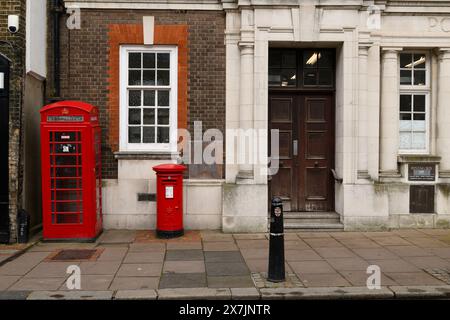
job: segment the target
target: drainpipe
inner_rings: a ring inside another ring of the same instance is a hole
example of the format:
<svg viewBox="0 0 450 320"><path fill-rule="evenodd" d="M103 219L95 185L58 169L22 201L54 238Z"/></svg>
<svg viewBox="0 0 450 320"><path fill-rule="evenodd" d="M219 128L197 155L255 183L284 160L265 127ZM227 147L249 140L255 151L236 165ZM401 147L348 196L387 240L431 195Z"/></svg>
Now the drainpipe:
<svg viewBox="0 0 450 320"><path fill-rule="evenodd" d="M52 36L53 44L53 69L54 73L53 78L54 96L54 100L58 100L60 97L60 29L59 25L60 17L62 10L60 4L60 0L52 0L52 16L53 22L52 20L53 26Z"/></svg>

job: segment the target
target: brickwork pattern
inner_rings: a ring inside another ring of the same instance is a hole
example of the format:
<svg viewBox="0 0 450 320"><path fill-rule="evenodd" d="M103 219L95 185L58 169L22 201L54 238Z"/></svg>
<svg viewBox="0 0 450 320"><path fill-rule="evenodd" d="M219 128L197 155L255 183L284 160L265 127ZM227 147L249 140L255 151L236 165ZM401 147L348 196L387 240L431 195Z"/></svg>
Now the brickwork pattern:
<svg viewBox="0 0 450 320"><path fill-rule="evenodd" d="M114 157L113 151L109 143L111 134L115 128L110 122L108 101L109 89L108 75L109 71L108 62L109 48L108 39L109 25L114 24L142 24L142 16L155 16L155 26L176 25L186 25L188 29L188 68L189 72L187 90L188 111L187 116L187 128L192 131L194 121L203 121L203 131L212 128L217 128L223 131L225 122L225 50L224 41L225 17L223 12L177 11L125 10L81 10L81 30L67 30L64 19L61 20L61 94L63 98L82 100L97 106L100 111L100 121L102 128L102 152L103 178L117 179L117 161ZM51 80L53 71L51 65L52 53L49 47L49 84L48 93L52 93Z"/></svg>
<svg viewBox="0 0 450 320"><path fill-rule="evenodd" d="M143 30L142 25L138 24L134 25L124 24L111 24L109 34L109 55L108 70L109 76L108 80L109 86L108 102L109 114L109 144L113 152L119 150L119 97L120 83L119 79L120 59L120 44L143 44ZM187 87L188 71L187 26L180 25L178 26L161 26L155 25L154 34L154 45L177 45L178 51L178 88L177 92L178 96L178 114L177 118L178 122L178 128L187 128Z"/></svg>

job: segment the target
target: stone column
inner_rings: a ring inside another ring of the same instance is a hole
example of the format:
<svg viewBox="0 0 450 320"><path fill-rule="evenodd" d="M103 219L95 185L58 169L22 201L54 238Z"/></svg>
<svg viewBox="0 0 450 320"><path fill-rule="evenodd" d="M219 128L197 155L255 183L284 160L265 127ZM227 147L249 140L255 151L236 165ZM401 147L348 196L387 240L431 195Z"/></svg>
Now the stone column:
<svg viewBox="0 0 450 320"><path fill-rule="evenodd" d="M359 46L359 69L358 67L359 79L358 116L358 167L357 167L359 179L366 179L370 177L368 173L368 127L369 109L367 104L368 72L368 52L369 46L365 44Z"/></svg>
<svg viewBox="0 0 450 320"><path fill-rule="evenodd" d="M440 50L438 72L438 79L437 110L436 119L437 129L436 150L438 156L441 156L439 175L442 177L450 177L450 98L450 48L442 48Z"/></svg>
<svg viewBox="0 0 450 320"><path fill-rule="evenodd" d="M395 177L399 176L397 162L397 158L399 143L399 88L398 65L398 53L402 48L382 48L381 75L381 104L380 127L380 176L391 177Z"/></svg>

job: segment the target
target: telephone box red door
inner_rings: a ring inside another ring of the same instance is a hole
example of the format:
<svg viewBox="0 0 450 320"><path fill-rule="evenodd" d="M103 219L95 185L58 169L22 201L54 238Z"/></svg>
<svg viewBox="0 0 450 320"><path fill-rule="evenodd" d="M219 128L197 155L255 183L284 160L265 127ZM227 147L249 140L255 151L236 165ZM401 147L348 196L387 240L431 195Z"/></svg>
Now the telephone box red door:
<svg viewBox="0 0 450 320"><path fill-rule="evenodd" d="M41 145L43 216L43 239L48 240L71 240L94 241L102 230L101 185L101 129L98 122L98 112L97 108L89 104L77 101L62 101L48 105L41 109Z"/></svg>

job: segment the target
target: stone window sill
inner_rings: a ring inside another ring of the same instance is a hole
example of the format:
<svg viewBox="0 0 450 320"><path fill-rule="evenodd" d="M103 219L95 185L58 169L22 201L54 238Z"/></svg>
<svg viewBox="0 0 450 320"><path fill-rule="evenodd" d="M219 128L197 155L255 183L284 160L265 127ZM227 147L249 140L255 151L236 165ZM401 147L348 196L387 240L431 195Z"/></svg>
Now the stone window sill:
<svg viewBox="0 0 450 320"><path fill-rule="evenodd" d="M441 158L440 156L426 155L399 155L398 158L398 162L401 163L426 163L430 164L435 163L435 164L440 163Z"/></svg>
<svg viewBox="0 0 450 320"><path fill-rule="evenodd" d="M128 151L124 152L120 152L115 152L114 155L115 159L122 160L175 160L179 157L179 153L163 152L132 152Z"/></svg>

